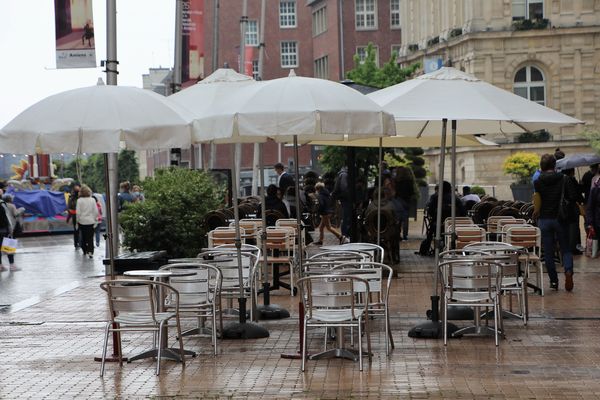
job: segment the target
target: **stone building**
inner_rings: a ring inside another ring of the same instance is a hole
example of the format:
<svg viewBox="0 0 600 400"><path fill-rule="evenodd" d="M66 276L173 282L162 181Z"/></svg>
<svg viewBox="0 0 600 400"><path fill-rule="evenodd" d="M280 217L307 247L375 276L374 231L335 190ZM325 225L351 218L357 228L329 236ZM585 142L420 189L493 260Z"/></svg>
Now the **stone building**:
<svg viewBox="0 0 600 400"><path fill-rule="evenodd" d="M402 41L400 49L400 62L408 64L419 60L427 71L442 65L450 65L475 75L495 85L587 122L585 127L570 127L550 131L550 141L543 143L516 143L518 138L497 138L504 144L498 149L460 149L458 159L458 183L497 185L503 198L510 198L509 184L512 177L501 177L501 164L505 157L514 152L524 150L540 153L551 152L558 146L568 154L590 150L580 135L581 129L598 130L597 116L600 108L600 0L401 0L401 17ZM439 158L439 152L429 151L431 170Z"/></svg>

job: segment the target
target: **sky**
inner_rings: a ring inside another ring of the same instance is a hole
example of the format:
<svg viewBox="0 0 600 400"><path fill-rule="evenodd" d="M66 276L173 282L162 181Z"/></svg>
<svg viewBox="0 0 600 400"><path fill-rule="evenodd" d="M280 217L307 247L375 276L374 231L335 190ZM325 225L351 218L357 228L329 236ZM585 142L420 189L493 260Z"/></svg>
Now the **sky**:
<svg viewBox="0 0 600 400"><path fill-rule="evenodd" d="M94 85L100 76L107 82L99 61L106 59L106 0L93 0L96 59L97 68L69 69L56 69L55 55L54 0L0 0L0 129L26 108L47 96L71 89ZM142 74L148 73L149 68L160 67L172 68L174 56L174 28L175 0L117 0L117 37L118 85L142 87Z"/></svg>

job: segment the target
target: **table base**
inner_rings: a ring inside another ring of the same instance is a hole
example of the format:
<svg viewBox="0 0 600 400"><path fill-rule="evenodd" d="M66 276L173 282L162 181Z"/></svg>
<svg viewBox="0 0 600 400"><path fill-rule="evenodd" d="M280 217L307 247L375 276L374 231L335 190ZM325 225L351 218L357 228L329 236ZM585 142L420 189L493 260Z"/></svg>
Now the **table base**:
<svg viewBox="0 0 600 400"><path fill-rule="evenodd" d="M181 362L180 351L178 348L166 348L161 350L161 359L166 359ZM134 356L127 359L127 364L140 359L149 358L158 358L158 350L156 347L155 349L151 349ZM184 355L188 356L196 357L196 352L188 350L184 350Z"/></svg>

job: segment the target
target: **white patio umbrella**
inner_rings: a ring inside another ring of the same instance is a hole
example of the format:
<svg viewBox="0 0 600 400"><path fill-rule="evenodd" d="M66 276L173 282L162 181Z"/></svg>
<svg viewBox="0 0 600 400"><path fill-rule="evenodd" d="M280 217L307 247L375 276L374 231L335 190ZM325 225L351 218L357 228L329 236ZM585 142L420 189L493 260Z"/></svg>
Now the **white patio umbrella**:
<svg viewBox="0 0 600 400"><path fill-rule="evenodd" d="M249 85L237 92L235 98L215 102L205 116L194 120L193 139L200 142L231 143L250 143L263 142L270 138L279 142L293 142L295 147L296 198L297 224L301 226L299 193L298 142L320 139L332 140L341 139L346 135L358 137L383 136L393 135L395 131L393 117L365 96L354 90L336 82L313 78L297 77L292 70L289 77L259 82L255 85ZM239 220L237 212L237 196L234 196L234 209L239 242ZM237 194L237 177L233 176L233 192ZM299 239L299 263L302 263L302 247Z"/></svg>
<svg viewBox="0 0 600 400"><path fill-rule="evenodd" d="M133 87L119 86L106 86L102 84L62 92L48 97L36 103L18 115L0 130L0 149L22 154L34 152L43 153L75 152L96 153L117 153L122 141L128 149L136 150L185 147L190 146L190 129L183 111L168 103L163 96L151 91Z"/></svg>
<svg viewBox="0 0 600 400"><path fill-rule="evenodd" d="M513 134L529 131L579 124L583 122L494 86L471 75L453 68L445 67L438 70L367 95L386 110L394 115L398 132L409 132L417 137L441 135L441 155L445 152L447 121L452 121L452 187L455 187L455 164L456 134L496 133ZM412 337L439 337L441 332L440 327L437 288L438 274L434 272L434 283L432 299L432 322L415 327L408 334ZM441 239L441 225L442 195L438 195L435 246L435 265L437 269ZM440 157L439 189L443 184L444 157ZM455 215L454 201L451 215Z"/></svg>
<svg viewBox="0 0 600 400"><path fill-rule="evenodd" d="M23 154L36 153L74 152L79 153L118 153L122 141L128 149L140 150L190 146L190 126L185 112L166 102L165 98L151 91L132 87L118 86L99 85L71 90L47 97L26 109L0 130L0 147L3 151ZM105 158L105 175L107 191L107 229L109 246L110 276L114 279L114 262L112 226L116 221L112 221L110 210L112 205L110 201L108 165Z"/></svg>

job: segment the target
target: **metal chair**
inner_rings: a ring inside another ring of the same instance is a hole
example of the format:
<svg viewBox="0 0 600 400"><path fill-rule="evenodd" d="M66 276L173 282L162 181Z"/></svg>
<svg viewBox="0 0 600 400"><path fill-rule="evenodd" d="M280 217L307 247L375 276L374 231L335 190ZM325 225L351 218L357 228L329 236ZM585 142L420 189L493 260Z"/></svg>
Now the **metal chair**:
<svg viewBox="0 0 600 400"><path fill-rule="evenodd" d="M160 270L173 270L190 272L194 275L186 276L173 276L169 278L169 284L177 290L180 298L179 307L180 316L196 318L198 323L197 327L183 332L181 336L198 335L203 334L205 329L204 322L207 318L211 319L212 325L210 330L214 349L214 354L217 355L217 316L220 312L220 295L222 280L221 271L213 265L197 263L180 263L176 264L169 264L161 267ZM170 310L173 306L173 301L168 296L165 300L165 309ZM220 328L222 332L222 320L219 316Z"/></svg>
<svg viewBox="0 0 600 400"><path fill-rule="evenodd" d="M476 226L455 226L455 245L456 249L461 249L470 243L476 242L480 242L485 241L485 237L486 233L484 229Z"/></svg>
<svg viewBox="0 0 600 400"><path fill-rule="evenodd" d="M235 245L236 232L235 228L227 227L221 227L208 232L208 245L211 249L219 245ZM245 244L245 230L240 227L240 234L241 242Z"/></svg>
<svg viewBox="0 0 600 400"><path fill-rule="evenodd" d="M356 277L369 281L369 297L364 296L364 285L357 283L354 289L358 296L359 302L367 302L370 317L383 316L385 323L385 343L386 355L390 356L390 347L395 348L389 320L389 296L393 273L392 268L385 264L377 262L354 262L337 265L332 268L335 270L359 269L362 273ZM364 271L371 272L365 275Z"/></svg>
<svg viewBox="0 0 600 400"><path fill-rule="evenodd" d="M109 333L117 332L119 365L122 367L121 332L142 331L153 332L154 343L158 345L156 375L160 375L160 365L162 353L163 334L168 326L169 320L174 319L176 328L182 365L186 365L182 339L179 312L179 292L170 285L156 281L127 279L120 280L109 280L100 284L101 289L107 293L110 316L110 320L106 324L100 376L104 374ZM171 298L171 306L170 311L162 311L162 298Z"/></svg>
<svg viewBox="0 0 600 400"><path fill-rule="evenodd" d="M321 276L311 276L303 278L298 281L305 310L301 368L304 372L307 352L307 327L333 327L338 328L338 341L343 339L343 327L356 327L358 331L358 342L359 348L358 352L359 370L363 371L362 350L362 330L364 325L367 341L367 348L369 359L371 361L371 348L369 326L368 303L357 304L355 288L361 283L364 288L363 292L368 299L369 293L369 281L351 275L341 274L330 274ZM346 349L340 348L332 350L334 355L345 357Z"/></svg>
<svg viewBox="0 0 600 400"><path fill-rule="evenodd" d="M464 306L483 308L494 307L494 334L496 347L498 344L499 324L501 312L499 297L501 289L501 275L500 271L501 265L493 261L480 258L466 258L464 259L455 259L441 262L439 267L442 272L444 292L443 300L444 312L443 324L444 328L444 345L447 345L448 321L447 316L449 307Z"/></svg>
<svg viewBox="0 0 600 400"><path fill-rule="evenodd" d="M531 276L531 267L534 267L536 271L536 284L534 289L539 292L541 296L544 296L543 279L543 266L541 260L541 233L538 227L521 225L523 226L513 226L506 230L505 242L513 245L522 247L528 250L528 253L520 256L520 261L525 262L527 277Z"/></svg>
<svg viewBox="0 0 600 400"><path fill-rule="evenodd" d="M293 237L294 229L290 227L267 227L266 232L266 246L267 254L265 254L267 264L274 266L274 278L276 287L280 285L289 289L292 296L295 294L295 280L294 272L296 260L296 247L295 238ZM290 283L281 282L278 278L288 273L280 274L274 265L287 264L289 268ZM263 248L262 239L259 243L260 247ZM260 260L260 265L264 264L264 260Z"/></svg>

